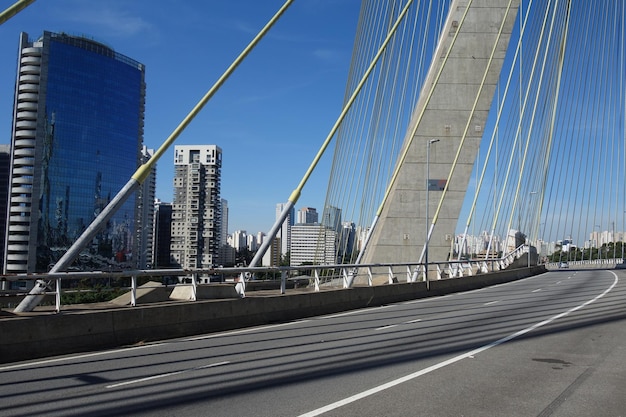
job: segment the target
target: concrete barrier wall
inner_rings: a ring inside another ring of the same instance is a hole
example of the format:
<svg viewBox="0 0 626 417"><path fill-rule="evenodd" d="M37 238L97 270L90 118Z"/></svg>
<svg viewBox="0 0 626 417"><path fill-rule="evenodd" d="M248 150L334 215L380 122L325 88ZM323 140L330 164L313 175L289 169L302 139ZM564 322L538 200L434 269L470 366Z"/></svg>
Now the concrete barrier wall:
<svg viewBox="0 0 626 417"><path fill-rule="evenodd" d="M429 292L424 282L387 285L284 295L254 296L238 299L203 300L199 301L112 308L101 310L65 311L59 314L19 316L0 318L0 363L4 363L57 355L117 347L173 338L203 334L245 327L286 321L356 309L474 289L519 279L546 271L541 267L537 267L431 282Z"/></svg>

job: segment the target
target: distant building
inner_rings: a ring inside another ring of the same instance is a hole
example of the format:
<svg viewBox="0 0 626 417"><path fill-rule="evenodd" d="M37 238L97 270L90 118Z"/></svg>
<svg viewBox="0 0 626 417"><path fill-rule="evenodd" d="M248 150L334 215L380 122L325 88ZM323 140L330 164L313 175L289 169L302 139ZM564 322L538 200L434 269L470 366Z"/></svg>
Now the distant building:
<svg viewBox="0 0 626 417"><path fill-rule="evenodd" d="M266 236L264 232L257 232L256 239L256 243L258 249L262 244L265 239Z"/></svg>
<svg viewBox="0 0 626 417"><path fill-rule="evenodd" d="M323 215L322 222L321 224L327 228L333 230L338 234L341 230L342 226L342 211L340 208L332 206L326 206Z"/></svg>
<svg viewBox="0 0 626 417"><path fill-rule="evenodd" d="M356 225L352 222L343 222L341 230L339 237L338 246L338 256L342 262L348 262L352 263L351 261L356 259L356 249L355 245L356 235Z"/></svg>
<svg viewBox="0 0 626 417"><path fill-rule="evenodd" d="M318 224L302 224L298 225L294 225L291 229L292 236L290 258L290 266L299 266L303 264L324 265L331 265L336 263L336 249L337 235L336 231L329 229L322 225Z"/></svg>
<svg viewBox="0 0 626 417"><path fill-rule="evenodd" d="M171 203L166 203L158 201L154 205L155 215L153 239L153 252L152 256L153 262L153 267L156 269L163 269L172 267L171 258L171 252L170 248L171 242L172 205Z"/></svg>
<svg viewBox="0 0 626 417"><path fill-rule="evenodd" d="M220 246L227 245L228 243L228 229L229 215L228 200L221 198L221 221L220 242Z"/></svg>
<svg viewBox="0 0 626 417"><path fill-rule="evenodd" d="M276 238L272 240L270 245L264 255L262 261L262 265L271 267L280 266L282 257L281 254L281 238Z"/></svg>
<svg viewBox="0 0 626 417"><path fill-rule="evenodd" d="M244 230L236 230L234 233L233 231L231 243L234 248L239 251L247 247L247 232Z"/></svg>
<svg viewBox="0 0 626 417"><path fill-rule="evenodd" d="M247 235L247 244L246 242L247 249L251 252L255 252L258 248L256 238L254 235Z"/></svg>
<svg viewBox="0 0 626 417"><path fill-rule="evenodd" d="M315 208L308 207L304 207L297 211L297 215L296 224L311 224L318 223L318 214Z"/></svg>
<svg viewBox="0 0 626 417"><path fill-rule="evenodd" d="M281 245L280 247L282 256L286 255L290 250L291 244L291 228L295 222L295 211L292 207L276 236L276 238L280 239ZM288 204L284 203L280 203L276 205L276 219L277 221L280 217L284 208Z"/></svg>
<svg viewBox="0 0 626 417"><path fill-rule="evenodd" d="M61 257L111 200L127 183L140 164L143 136L145 97L144 65L88 38L45 32L38 40L30 40L24 32L20 36L11 142L11 164L8 226L4 265L5 273L46 272ZM137 200L134 194L115 213L71 267L76 269L95 270L116 266L134 268L138 264L133 254L137 253Z"/></svg>
<svg viewBox="0 0 626 417"><path fill-rule="evenodd" d="M214 145L180 145L175 147L175 160L174 195L172 219L172 235L171 250L172 258L179 267L187 269L199 268L206 269L219 265L218 257L221 238L221 212L222 203L220 197L221 171L222 163L222 152L220 148Z"/></svg>

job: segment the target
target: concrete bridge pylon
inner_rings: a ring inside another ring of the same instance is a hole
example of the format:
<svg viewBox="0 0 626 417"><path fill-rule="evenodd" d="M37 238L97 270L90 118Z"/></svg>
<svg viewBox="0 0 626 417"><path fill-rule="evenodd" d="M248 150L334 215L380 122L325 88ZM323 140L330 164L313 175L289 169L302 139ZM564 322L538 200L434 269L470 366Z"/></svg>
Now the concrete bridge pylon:
<svg viewBox="0 0 626 417"><path fill-rule="evenodd" d="M397 165L395 175L362 259L362 263L421 262L428 228L436 216L436 224L428 244L429 260L434 261L447 261L452 246L456 227L493 98L517 16L520 0L452 0L449 13L417 104L413 112ZM426 167L429 171L428 189L426 178ZM439 207L443 195L445 203Z"/></svg>

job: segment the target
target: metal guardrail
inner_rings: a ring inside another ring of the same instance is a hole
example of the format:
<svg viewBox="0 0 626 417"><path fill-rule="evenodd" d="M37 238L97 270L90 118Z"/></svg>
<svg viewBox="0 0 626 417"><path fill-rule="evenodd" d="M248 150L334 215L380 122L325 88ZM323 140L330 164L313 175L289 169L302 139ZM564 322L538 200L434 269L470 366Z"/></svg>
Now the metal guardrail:
<svg viewBox="0 0 626 417"><path fill-rule="evenodd" d="M301 279L309 275L309 284L315 292L324 287L338 287L347 288L350 276L360 285L390 284L401 282L425 281L425 263L379 263L377 264L351 264L303 266L293 267L284 266L278 267L247 267L200 269L189 270L185 269L165 269L75 272L59 272L53 273L1 275L0 279L8 281L32 281L41 280L53 283L51 291L46 292L47 295L54 295L56 312L61 311L62 282L68 280L95 279L130 279L130 286L120 288L130 292L130 305L134 307L137 303L138 280L143 277L157 278L176 277L178 281L175 286L191 286L190 301L197 301L197 288L202 277L231 276L245 277L243 284L240 278L225 282L238 286L240 295L245 297L245 288L248 282L264 282L253 278L262 274L280 275L280 294L286 294L288 280L297 277ZM468 276L505 269L516 257L509 254L505 258L473 261L464 260L445 262L428 263L428 279L435 280Z"/></svg>

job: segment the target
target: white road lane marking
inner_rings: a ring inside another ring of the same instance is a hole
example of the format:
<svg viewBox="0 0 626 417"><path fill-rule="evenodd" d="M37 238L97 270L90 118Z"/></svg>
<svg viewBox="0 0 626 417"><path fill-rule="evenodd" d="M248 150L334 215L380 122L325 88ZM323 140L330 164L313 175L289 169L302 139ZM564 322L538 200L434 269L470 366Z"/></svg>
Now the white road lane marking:
<svg viewBox="0 0 626 417"><path fill-rule="evenodd" d="M390 328L397 327L397 325L395 324L393 325L389 325L380 327L375 329L376 331L389 329Z"/></svg>
<svg viewBox="0 0 626 417"><path fill-rule="evenodd" d="M218 333L182 339L184 341L196 341L214 338L232 335L248 333L256 331L288 326L309 322L311 320L294 320L296 321L265 326L255 327Z"/></svg>
<svg viewBox="0 0 626 417"><path fill-rule="evenodd" d="M178 371L168 373L160 374L133 380L126 381L106 386L107 389L115 388L128 385L135 384L152 380L177 375L196 370L204 369L219 366L225 365L231 363L228 361L220 362L197 367Z"/></svg>
<svg viewBox="0 0 626 417"><path fill-rule="evenodd" d="M463 359L470 358L491 348L509 341L550 323L582 308L592 303L608 294L617 284L619 280L616 274L611 271L609 271L615 278L613 284L601 294L579 305L545 320L476 349L449 359L408 375L370 389L338 401L301 415L298 417L314 417L375 394L427 374L431 372L455 363Z"/></svg>
<svg viewBox="0 0 626 417"><path fill-rule="evenodd" d="M534 293L542 291L542 289L536 289L531 292Z"/></svg>
<svg viewBox="0 0 626 417"><path fill-rule="evenodd" d="M330 319L343 317L355 314L363 313L367 313L378 310L379 309L384 309L390 307L389 305L384 305L382 306L370 308L364 308L345 312L336 314L319 317L318 319Z"/></svg>
<svg viewBox="0 0 626 417"><path fill-rule="evenodd" d="M56 358L32 362L27 362L8 366L0 367L0 372L2 371L21 368L32 367L67 361L72 361L78 359L82 359L122 352L127 352L135 350L155 347L165 344L163 343L156 343L152 344L148 344L139 346L97 352Z"/></svg>
<svg viewBox="0 0 626 417"><path fill-rule="evenodd" d="M500 300L497 300L495 301L484 303L484 307L485 306L493 305L499 303Z"/></svg>

